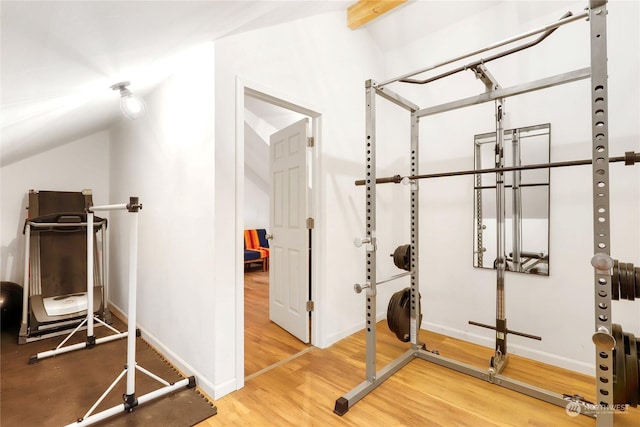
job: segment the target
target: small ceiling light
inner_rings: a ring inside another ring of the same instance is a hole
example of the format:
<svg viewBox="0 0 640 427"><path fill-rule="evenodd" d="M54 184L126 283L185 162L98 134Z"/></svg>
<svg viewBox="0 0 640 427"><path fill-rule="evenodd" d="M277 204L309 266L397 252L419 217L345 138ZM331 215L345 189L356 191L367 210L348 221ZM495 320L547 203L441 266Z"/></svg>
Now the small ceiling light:
<svg viewBox="0 0 640 427"><path fill-rule="evenodd" d="M146 107L144 102L140 97L133 95L127 87L131 82L125 81L111 86L111 89L120 91L121 98L120 101L120 107L123 114L128 118L134 120L139 117L145 116L146 112Z"/></svg>

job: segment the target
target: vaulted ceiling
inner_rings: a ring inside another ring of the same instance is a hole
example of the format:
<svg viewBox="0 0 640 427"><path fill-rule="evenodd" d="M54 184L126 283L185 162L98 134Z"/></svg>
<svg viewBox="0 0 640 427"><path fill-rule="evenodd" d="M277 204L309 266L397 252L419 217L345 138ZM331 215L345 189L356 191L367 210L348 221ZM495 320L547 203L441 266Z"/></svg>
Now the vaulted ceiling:
<svg viewBox="0 0 640 427"><path fill-rule="evenodd" d="M4 1L0 2L0 97L1 101L0 166L8 164L107 127L119 113L116 93L108 88L115 83L130 79L132 90L143 95L172 73L178 54L194 46L233 34L304 18L327 12L343 12L347 23L347 8L355 1L316 1L284 0L224 1L220 0L186 1ZM404 3L358 31L367 31L385 48L392 48L424 33L444 26L497 2L493 1L414 1Z"/></svg>

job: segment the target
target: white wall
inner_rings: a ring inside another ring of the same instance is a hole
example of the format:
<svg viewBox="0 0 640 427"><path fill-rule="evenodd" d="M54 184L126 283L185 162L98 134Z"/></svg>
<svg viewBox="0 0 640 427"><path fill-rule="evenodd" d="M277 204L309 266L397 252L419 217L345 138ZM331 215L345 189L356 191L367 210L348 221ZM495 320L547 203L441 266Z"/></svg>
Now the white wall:
<svg viewBox="0 0 640 427"><path fill-rule="evenodd" d="M257 229L261 228L265 229L269 229L269 198L268 189L266 190L261 186L261 182L256 180L252 180L250 174L245 180L244 202L245 206L244 221L244 229Z"/></svg>
<svg viewBox="0 0 640 427"><path fill-rule="evenodd" d="M591 338L594 323L592 254L591 171L589 166L551 171L550 278L506 273L506 313L510 329L542 336L541 342L510 336L510 352L593 374L594 354ZM428 329L493 347L494 332L467 325L468 319L490 324L495 323L495 272L472 269L473 233L473 182L470 176L420 182L421 256L420 269L424 314L423 325ZM386 54L386 78L421 68L557 20L567 10L581 13L585 2L557 3L556 8L531 21L523 21L514 2L505 2L456 25ZM616 156L638 148L640 107L638 102L640 39L637 26L639 11L638 2L613 2L609 4L608 29L609 113L610 155ZM508 128L551 122L551 161L591 158L591 115L589 82L583 81L507 100ZM473 135L494 130L494 107L492 103L421 119L421 173L473 168ZM589 66L588 22L578 22L561 28L536 48L486 64L503 88ZM611 249L613 258L639 263L639 169L616 164L611 166ZM398 84L389 87L423 107L478 94L484 90L483 85L468 72L423 87ZM640 315L633 303L620 302L613 305L614 322L622 324L626 331L639 333Z"/></svg>
<svg viewBox="0 0 640 427"><path fill-rule="evenodd" d="M92 190L94 204L102 204L107 202L109 197L109 137L107 131L99 132L20 161L3 166L0 170L0 210L1 214L0 225L0 243L2 250L0 260L0 274L3 281L11 281L23 285L24 251L24 237L22 233L27 210L29 190L73 191Z"/></svg>
<svg viewBox="0 0 640 427"><path fill-rule="evenodd" d="M245 122L244 128L245 132L244 150L245 154L244 173L244 229L269 229L269 166L268 162L269 154L269 147L268 142L263 139L261 135L254 131L251 125ZM245 115L249 113L246 109Z"/></svg>
<svg viewBox="0 0 640 427"><path fill-rule="evenodd" d="M236 78L252 83L290 101L295 101L322 114L321 138L316 148L319 152L318 216L315 223L315 236L321 264L314 266L318 279L315 284L317 295L317 314L324 320L314 332L320 338L313 344L324 346L362 327L364 306L363 296L354 294L352 287L354 282L362 278L363 253L352 245L353 238L362 233L363 194L352 182L364 170L362 145L364 120L363 103L364 81L380 62L376 49L371 46L365 32L353 32L346 27L343 13L335 13L222 39L216 43L216 141L225 141L216 145L216 205L230 207L236 205L238 212L228 209L216 216L217 242L228 250L216 258L216 292L215 308L217 321L214 335L224 343L216 348L216 378L227 378L220 384L220 394L234 389L241 380L235 370L236 359L243 356L235 346L236 332L221 321L234 318L239 322L236 304L241 304L242 270L236 264L240 259L240 237L230 224L242 221L243 205L236 200L236 193L242 198L242 152L230 142L235 140ZM235 253L228 249L234 240L236 244Z"/></svg>
<svg viewBox="0 0 640 427"><path fill-rule="evenodd" d="M231 251L230 247L213 248L216 234L214 186L216 166L214 162L214 51L212 44L195 48L190 54L185 54L181 69L146 97L148 115L133 122L125 119L111 129L111 203L125 203L132 196L138 196L143 207L139 214L138 283L137 321L143 335L181 369L197 377L198 385L210 395L214 395L217 337L213 331L217 320L214 315L216 294L215 268L216 250ZM133 214L112 211L111 264L112 299L118 308L127 312L128 266L128 216Z"/></svg>

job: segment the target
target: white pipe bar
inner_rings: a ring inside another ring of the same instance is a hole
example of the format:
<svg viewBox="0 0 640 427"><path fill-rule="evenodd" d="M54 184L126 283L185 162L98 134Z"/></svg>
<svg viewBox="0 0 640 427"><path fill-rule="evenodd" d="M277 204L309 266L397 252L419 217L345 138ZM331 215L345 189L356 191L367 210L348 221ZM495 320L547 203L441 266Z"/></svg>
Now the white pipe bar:
<svg viewBox="0 0 640 427"><path fill-rule="evenodd" d="M111 330L116 333L122 333L110 325L100 319L96 317L94 317L94 320Z"/></svg>
<svg viewBox="0 0 640 427"><path fill-rule="evenodd" d="M23 280L23 297L22 318L21 333L23 326L25 329L27 324L28 306L28 300L30 292L29 274L30 238L30 226L28 223L25 229L25 231L24 259L25 259L24 265Z"/></svg>
<svg viewBox="0 0 640 427"><path fill-rule="evenodd" d="M137 278L137 261L138 241L137 237L138 223L138 215L136 213L130 217L130 222L129 239L130 243L129 254L129 272L128 327L127 354L127 365L128 369L127 378L126 395L132 395L135 393L135 369L136 363L135 359L136 343L136 330Z"/></svg>
<svg viewBox="0 0 640 427"><path fill-rule="evenodd" d="M544 32L587 17L588 17L590 12L586 11L576 15L565 18L558 21L521 34L492 44L483 48L478 49L469 53L455 57L422 69L394 78L384 81L378 84L378 89L384 86L412 76L436 69L443 66L484 52L489 51L525 38Z"/></svg>
<svg viewBox="0 0 640 427"><path fill-rule="evenodd" d="M112 204L114 205L93 206L88 209L93 212L98 211L119 210L125 210L129 209L127 204Z"/></svg>
<svg viewBox="0 0 640 427"><path fill-rule="evenodd" d="M91 425L115 415L126 411L126 408L124 404L119 404L94 415L89 416L64 427L74 427ZM179 381L172 385L156 390L139 397L138 400L138 405L140 405L162 396L168 394L188 385L189 383L189 378Z"/></svg>
<svg viewBox="0 0 640 427"><path fill-rule="evenodd" d="M85 421L93 417L89 416L113 389L122 378L128 370L125 369L120 373L107 389L87 412L78 423ZM99 413L93 416L94 422L104 419L106 417L98 417L102 414L110 410L106 410Z"/></svg>
<svg viewBox="0 0 640 427"><path fill-rule="evenodd" d="M109 265L108 261L109 245L108 236L106 232L106 223L107 222L103 223L101 229L102 243L102 286L103 304L104 312L107 313L109 312L108 306L109 298L109 278L108 273Z"/></svg>
<svg viewBox="0 0 640 427"><path fill-rule="evenodd" d="M94 256L93 258L94 234L93 226L94 224L94 215L90 210L87 214L86 238L87 246L86 260L87 266L87 337L94 337L94 325L93 323L94 311Z"/></svg>
<svg viewBox="0 0 640 427"><path fill-rule="evenodd" d="M85 318L62 342L56 347L56 350L63 346L80 328L82 328L87 321L87 318ZM40 354L39 352L38 356L38 358Z"/></svg>
<svg viewBox="0 0 640 427"><path fill-rule="evenodd" d="M179 381L171 385L164 387L141 396L137 399L139 405L143 404L161 396L168 394L180 388L187 387L189 383L189 377Z"/></svg>
<svg viewBox="0 0 640 427"><path fill-rule="evenodd" d="M171 384L165 380L142 367L138 365L134 367L151 378L154 379L167 387Z"/></svg>
<svg viewBox="0 0 640 427"><path fill-rule="evenodd" d="M41 223L28 221L28 225L34 228L51 228L53 227L58 228L71 227L86 226L88 222L81 222L59 223ZM104 223L104 220L95 222L97 224Z"/></svg>
<svg viewBox="0 0 640 427"><path fill-rule="evenodd" d="M80 343L74 344L64 347L38 353L37 352L36 358L39 360L49 357L55 356L61 354L67 353L73 351L84 348L87 346L86 342L82 342Z"/></svg>
<svg viewBox="0 0 640 427"><path fill-rule="evenodd" d="M86 341L81 343L73 344L63 347L61 346L83 325L81 324L59 344L54 350L43 351L35 355L36 360L44 359L61 354L68 353L75 350L79 350L87 347ZM96 339L95 343L96 345L125 338L129 332L121 332L98 319L95 320L117 333L108 336Z"/></svg>

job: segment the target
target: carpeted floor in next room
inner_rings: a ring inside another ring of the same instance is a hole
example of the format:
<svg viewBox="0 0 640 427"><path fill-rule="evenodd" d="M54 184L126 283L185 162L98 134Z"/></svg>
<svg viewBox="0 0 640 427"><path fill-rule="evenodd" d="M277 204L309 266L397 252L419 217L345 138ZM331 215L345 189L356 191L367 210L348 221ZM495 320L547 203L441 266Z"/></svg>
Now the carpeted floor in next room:
<svg viewBox="0 0 640 427"><path fill-rule="evenodd" d="M126 363L127 343L126 338L97 345L91 349L85 348L41 360L33 364L28 363L30 356L56 348L66 335L20 345L17 344L17 328L1 331L0 424L4 427L35 427L60 426L74 423L78 418L83 417L123 370ZM216 407L194 388L184 388L138 406L130 413L122 412L94 425L119 427L144 426L188 427L216 414ZM177 371L140 336L136 341L136 363L171 384L185 378ZM126 390L126 375L115 386L92 414L122 404L122 397ZM136 370L135 395L139 397L163 387L161 383ZM86 331L78 331L65 345L86 341ZM102 326L95 328L95 337L101 337L113 333ZM126 326L114 316L112 327L125 332Z"/></svg>

